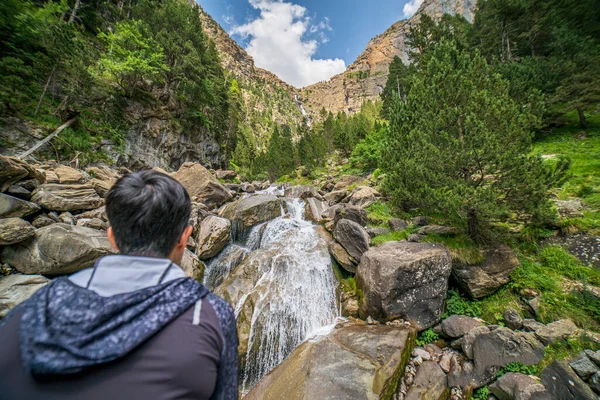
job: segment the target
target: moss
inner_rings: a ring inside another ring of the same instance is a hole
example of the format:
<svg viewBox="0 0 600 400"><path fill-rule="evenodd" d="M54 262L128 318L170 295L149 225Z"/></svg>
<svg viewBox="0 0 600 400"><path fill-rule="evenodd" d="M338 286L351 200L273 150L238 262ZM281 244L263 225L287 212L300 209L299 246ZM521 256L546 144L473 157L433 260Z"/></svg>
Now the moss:
<svg viewBox="0 0 600 400"><path fill-rule="evenodd" d="M415 346L417 338L417 331L414 329L412 329L407 339L407 344L403 350L402 356L400 364L396 370L393 375L385 386L380 394L379 399L384 400L391 400L396 392L401 379L404 375L404 371L409 360L412 352Z"/></svg>
<svg viewBox="0 0 600 400"><path fill-rule="evenodd" d="M453 262L470 265L475 265L484 261L484 257L478 246L466 235L446 236L430 234L425 237L424 241L427 242L439 243L445 245L449 250L451 254Z"/></svg>

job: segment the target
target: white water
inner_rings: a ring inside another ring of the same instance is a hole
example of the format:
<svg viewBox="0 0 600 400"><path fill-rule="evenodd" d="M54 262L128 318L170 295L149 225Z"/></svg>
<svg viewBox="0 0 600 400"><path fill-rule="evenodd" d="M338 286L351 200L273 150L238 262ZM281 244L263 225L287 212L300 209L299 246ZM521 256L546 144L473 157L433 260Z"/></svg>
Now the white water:
<svg viewBox="0 0 600 400"><path fill-rule="evenodd" d="M306 121L308 126L311 127L312 121L310 117L307 113L299 99L299 95L295 95L295 99L298 104L299 109L301 112Z"/></svg>
<svg viewBox="0 0 600 400"><path fill-rule="evenodd" d="M205 282L223 281L233 268L226 256L240 247L249 252L258 248L262 250L276 250L276 255L270 261L269 267L249 293L245 293L235 306L237 317L249 295L255 297L244 372L242 391L246 392L259 380L287 357L295 347L304 341L331 328L340 314L336 306L335 281L330 257L324 239L318 235L314 224L304 219L304 201L297 199L286 199L281 216L261 226L254 227L243 244L232 244L207 266ZM270 189L270 193L279 194L279 189Z"/></svg>

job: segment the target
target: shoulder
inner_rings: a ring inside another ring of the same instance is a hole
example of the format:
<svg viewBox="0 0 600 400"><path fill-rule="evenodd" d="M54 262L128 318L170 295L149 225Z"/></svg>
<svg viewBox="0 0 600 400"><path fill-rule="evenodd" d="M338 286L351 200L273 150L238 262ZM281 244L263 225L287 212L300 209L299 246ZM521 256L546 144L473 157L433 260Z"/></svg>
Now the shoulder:
<svg viewBox="0 0 600 400"><path fill-rule="evenodd" d="M224 336L226 337L234 333L237 337L237 330L236 325L235 314L233 309L230 304L220 297L212 293L209 293L206 298L209 303L212 307L216 314Z"/></svg>

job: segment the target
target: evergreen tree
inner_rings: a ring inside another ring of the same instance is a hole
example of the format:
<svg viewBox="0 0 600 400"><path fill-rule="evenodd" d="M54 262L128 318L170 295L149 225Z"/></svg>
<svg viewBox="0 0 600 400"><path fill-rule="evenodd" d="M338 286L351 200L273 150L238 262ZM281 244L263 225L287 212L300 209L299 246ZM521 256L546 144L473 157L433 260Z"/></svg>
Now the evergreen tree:
<svg viewBox="0 0 600 400"><path fill-rule="evenodd" d="M405 208L419 207L428 211L437 211L466 222L469 233L474 240L482 242L488 239L488 223L516 213L538 220L547 217L549 208L547 190L553 179L558 179L560 173L550 179L540 157L530 155L532 135L527 129L533 116L529 111L516 104L509 94L507 82L500 78L480 55L457 50L454 43L444 41L431 49L431 59L422 69L422 74L414 74L406 102L396 101L393 106L388 141L384 151L383 166L386 173L385 187L396 205Z"/></svg>

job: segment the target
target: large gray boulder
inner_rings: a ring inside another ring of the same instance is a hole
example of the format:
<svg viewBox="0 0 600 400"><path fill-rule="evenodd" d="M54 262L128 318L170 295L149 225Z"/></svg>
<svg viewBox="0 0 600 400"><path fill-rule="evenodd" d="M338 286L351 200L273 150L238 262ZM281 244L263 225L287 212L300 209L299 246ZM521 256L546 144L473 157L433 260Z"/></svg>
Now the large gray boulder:
<svg viewBox="0 0 600 400"><path fill-rule="evenodd" d="M71 185L51 184L45 184L38 187L32 194L31 200L48 210L59 211L92 210L98 208L104 204L104 200L98 196L97 192L91 184L75 184Z"/></svg>
<svg viewBox="0 0 600 400"><path fill-rule="evenodd" d="M34 236L35 236L35 228L31 224L24 220L19 218L7 218L5 219L0 219L0 245L10 245L24 241Z"/></svg>
<svg viewBox="0 0 600 400"><path fill-rule="evenodd" d="M200 282L203 280L205 267L203 263L194 253L187 249L185 249L181 264L180 266L183 270L187 276Z"/></svg>
<svg viewBox="0 0 600 400"><path fill-rule="evenodd" d="M220 216L229 219L232 223L234 229L245 230L257 224L271 220L280 216L282 203L278 197L271 195L254 195L242 199L236 202L227 205L219 211Z"/></svg>
<svg viewBox="0 0 600 400"><path fill-rule="evenodd" d="M334 233L334 237L348 253L352 257L356 260L360 260L362 255L369 249L370 238L364 228L354 221L343 219L336 223Z"/></svg>
<svg viewBox="0 0 600 400"><path fill-rule="evenodd" d="M210 207L219 206L231 200L232 196L227 188L223 185L204 167L200 163L185 162L173 176L176 179L184 186L192 199L205 204Z"/></svg>
<svg viewBox="0 0 600 400"><path fill-rule="evenodd" d="M447 398L448 390L447 376L437 363L433 361L425 361L419 368L413 384L406 395L405 400L422 400L426 399L434 400L438 400Z"/></svg>
<svg viewBox="0 0 600 400"><path fill-rule="evenodd" d="M461 288L475 298L481 298L494 293L502 286L510 281L510 274L521 265L513 250L504 244L490 247L484 251L484 261L476 265L461 264L457 263L453 265L452 276Z"/></svg>
<svg viewBox="0 0 600 400"><path fill-rule="evenodd" d="M467 316L461 315L453 315L443 320L440 326L441 332L444 336L452 339L459 338L463 336L473 329L477 327L481 326L481 323L473 318Z"/></svg>
<svg viewBox="0 0 600 400"><path fill-rule="evenodd" d="M319 223L323 221L322 214L329 207L327 202L318 199L313 197L306 199L305 212L305 217L310 220L316 223Z"/></svg>
<svg viewBox="0 0 600 400"><path fill-rule="evenodd" d="M538 329L535 332L536 337L545 345L549 345L553 343L559 339L564 339L570 335L578 329L578 328L571 320L567 319L563 319L550 323L545 326Z"/></svg>
<svg viewBox="0 0 600 400"><path fill-rule="evenodd" d="M363 255L357 270L357 285L363 294L361 306L361 317L369 316L386 320L398 318L413 320L421 330L432 326L438 322L443 312L449 277L451 270L451 257L448 249L441 245L430 243L388 242L370 249Z"/></svg>
<svg viewBox="0 0 600 400"><path fill-rule="evenodd" d="M302 343L284 361L261 380L254 387L243 399L248 400L273 400L358 399L373 400L392 397L402 373L404 362L409 356L416 333L414 328L379 325L371 326L348 323L323 337Z"/></svg>
<svg viewBox="0 0 600 400"><path fill-rule="evenodd" d="M287 197L296 198L306 199L311 198L315 198L319 200L323 200L322 196L318 193L317 189L313 186L307 185L295 185L297 186L292 186L285 189L284 195Z"/></svg>
<svg viewBox="0 0 600 400"><path fill-rule="evenodd" d="M354 186L363 184L365 181L365 179L361 177L352 175L344 175L339 178L338 182L334 185L334 190L341 190L346 188L350 186Z"/></svg>
<svg viewBox="0 0 600 400"><path fill-rule="evenodd" d="M382 195L374 189L368 186L360 186L355 189L350 197L348 202L353 205L363 208L365 208L376 202L379 197Z"/></svg>
<svg viewBox="0 0 600 400"><path fill-rule="evenodd" d="M39 206L35 204L15 197L0 193L0 218L23 217L34 213L40 210Z"/></svg>
<svg viewBox="0 0 600 400"><path fill-rule="evenodd" d="M367 213L365 209L351 205L344 204L342 207L336 207L334 214L334 222L336 223L340 221L341 219L345 219L353 221L364 227L367 225Z"/></svg>
<svg viewBox="0 0 600 400"><path fill-rule="evenodd" d="M550 400L551 398L550 394L546 391L545 387L532 377L523 374L513 373L508 373L498 378L498 380L489 386L490 392L499 400Z"/></svg>
<svg viewBox="0 0 600 400"><path fill-rule="evenodd" d="M26 275L14 274L0 279L0 318L4 317L10 310L33 295L36 291L48 283L50 280L40 275Z"/></svg>
<svg viewBox="0 0 600 400"><path fill-rule="evenodd" d="M217 255L229 243L231 230L231 223L227 219L211 215L205 218L201 223L197 239L197 246L196 253L200 259L209 259Z"/></svg>
<svg viewBox="0 0 600 400"><path fill-rule="evenodd" d="M23 273L28 274L59 275L70 274L89 267L100 257L114 252L104 232L97 230L83 227L57 223L36 230L36 238L25 242L5 247L2 253L2 260Z"/></svg>
<svg viewBox="0 0 600 400"><path fill-rule="evenodd" d="M552 399L559 400L597 400L598 398L586 383L574 372L566 361L553 361L541 374L541 379L548 392L552 394Z"/></svg>
<svg viewBox="0 0 600 400"><path fill-rule="evenodd" d="M339 243L333 242L329 244L329 251L332 256L343 269L351 273L356 273L356 267L357 261L353 259L343 247Z"/></svg>
<svg viewBox="0 0 600 400"><path fill-rule="evenodd" d="M19 159L12 157L0 155L0 192L4 192L15 183L25 179L35 179L41 183L45 183L45 173L36 169L32 166Z"/></svg>
<svg viewBox="0 0 600 400"><path fill-rule="evenodd" d="M324 195L324 199L330 204L328 205L333 205L338 203L348 196L350 192L346 190L336 190L338 191L333 191Z"/></svg>
<svg viewBox="0 0 600 400"><path fill-rule="evenodd" d="M595 363L590 360L584 352L581 352L578 358L570 362L569 364L574 371L585 381L589 380L589 378L597 372L599 368Z"/></svg>

